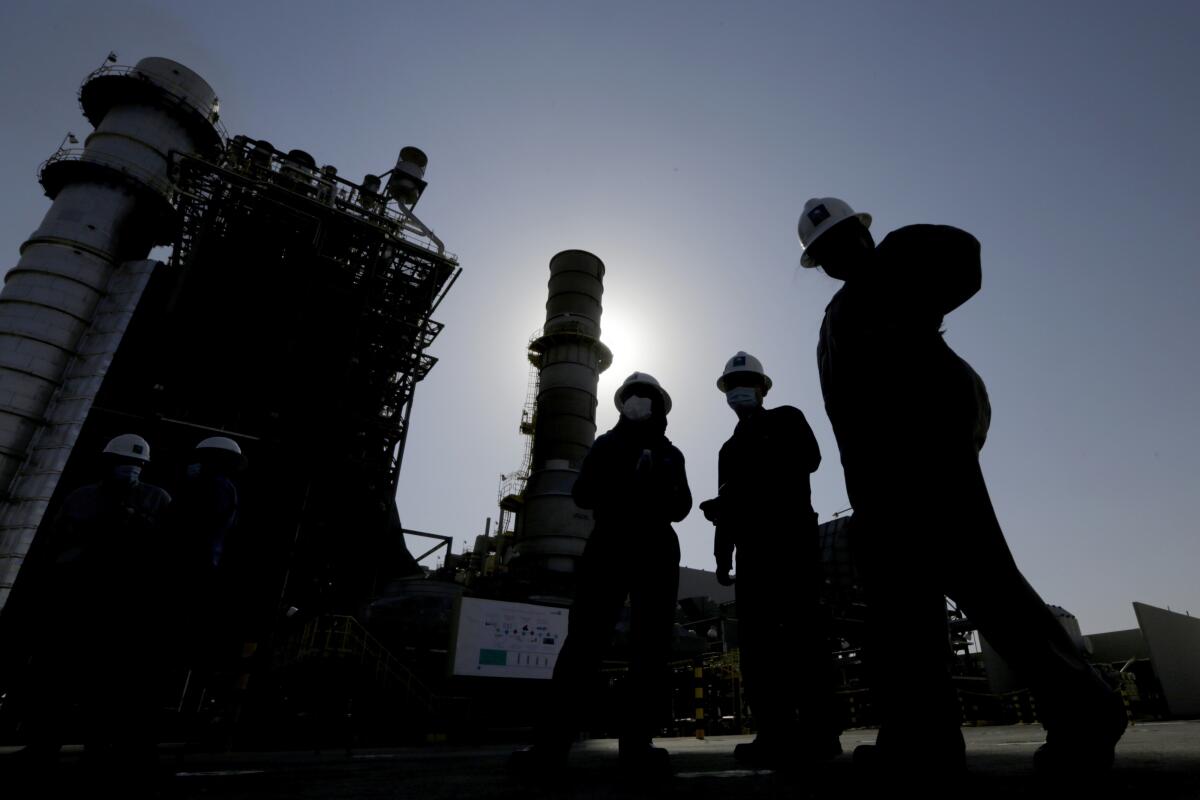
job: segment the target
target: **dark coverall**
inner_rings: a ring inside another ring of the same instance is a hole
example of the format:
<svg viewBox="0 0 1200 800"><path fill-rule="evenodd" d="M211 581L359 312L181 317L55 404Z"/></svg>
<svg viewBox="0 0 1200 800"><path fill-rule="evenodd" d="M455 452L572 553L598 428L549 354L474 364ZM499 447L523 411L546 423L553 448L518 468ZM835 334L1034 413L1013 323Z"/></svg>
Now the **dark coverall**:
<svg viewBox="0 0 1200 800"><path fill-rule="evenodd" d="M826 309L817 354L825 405L839 445L853 517L850 539L868 600L877 672L875 683L883 723L877 744L894 752L962 753L961 719L947 669L948 646L944 595L951 597L1038 695L1039 711L1051 742L1055 737L1114 731L1113 742L1124 727L1123 712L1115 712L1109 687L1089 665L1016 566L994 512L978 460L991 415L983 381L942 339L942 317L974 295L981 286L980 245L969 233L947 226L914 225L891 232L834 296Z"/></svg>
<svg viewBox="0 0 1200 800"><path fill-rule="evenodd" d="M577 506L592 510L595 524L579 563L576 596L569 615L568 633L554 670L548 717L538 734L542 744L565 748L577 734L581 709L589 704L589 681L596 675L628 595L630 599L631 660L628 687L624 697L622 747L648 745L670 706L665 667L669 658L677 601L680 549L672 524L685 518L693 505L682 455L665 436L666 417L658 415L645 422L634 423L622 418L612 430L598 437L583 463L572 494Z"/></svg>
<svg viewBox="0 0 1200 800"><path fill-rule="evenodd" d="M159 638L164 621L160 593L169 577L162 574L162 519L172 499L164 490L146 483L109 480L79 488L68 496L55 520L51 534L51 558L35 649L27 718L31 750L50 754L60 749L73 705L80 706L85 743L93 750L98 744L126 750L152 746Z"/></svg>
<svg viewBox="0 0 1200 800"><path fill-rule="evenodd" d="M186 668L206 667L214 657L218 639L232 610L226 569L223 563L227 537L238 523L239 500L236 486L222 470L210 464L201 464L192 469L180 487L172 507L172 556L178 580L173 588L179 609L177 656Z"/></svg>
<svg viewBox="0 0 1200 800"><path fill-rule="evenodd" d="M713 515L716 521L715 554L718 569L731 569L735 547L737 555L736 594L741 671L760 742L774 746L800 744L824 748L839 731L833 716L828 616L819 603L822 575L816 515L811 506L810 474L820 465L821 453L804 413L793 406L763 409L739 421L731 438L721 447L718 465L720 492Z"/></svg>

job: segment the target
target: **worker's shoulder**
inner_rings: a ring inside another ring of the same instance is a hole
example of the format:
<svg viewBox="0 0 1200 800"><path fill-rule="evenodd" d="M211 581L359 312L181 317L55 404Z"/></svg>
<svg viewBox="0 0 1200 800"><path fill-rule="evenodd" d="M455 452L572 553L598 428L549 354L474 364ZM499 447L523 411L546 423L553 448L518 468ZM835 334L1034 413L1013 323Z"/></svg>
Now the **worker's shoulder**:
<svg viewBox="0 0 1200 800"><path fill-rule="evenodd" d="M102 487L100 483L93 483L78 487L70 492L63 502L63 508L70 510L82 506L94 504L101 495L102 491Z"/></svg>
<svg viewBox="0 0 1200 800"><path fill-rule="evenodd" d="M135 488L140 500L147 505L164 505L169 504L172 500L171 495L165 490L155 485L142 482L136 484Z"/></svg>
<svg viewBox="0 0 1200 800"><path fill-rule="evenodd" d="M597 436L593 441L592 448L601 447L605 446L616 437L615 428L613 428Z"/></svg>
<svg viewBox="0 0 1200 800"><path fill-rule="evenodd" d="M590 458L596 461L602 461L610 458L613 451L619 448L620 434L613 428L595 438L585 458Z"/></svg>
<svg viewBox="0 0 1200 800"><path fill-rule="evenodd" d="M682 460L683 456L682 451L675 445L672 442L669 438L664 435L661 442L662 447L669 452L679 456Z"/></svg>
<svg viewBox="0 0 1200 800"><path fill-rule="evenodd" d="M94 483L83 485L71 491L68 495L68 500L72 498L80 497L80 498L99 493L102 491L102 482Z"/></svg>
<svg viewBox="0 0 1200 800"><path fill-rule="evenodd" d="M896 229L887 234L877 247L877 251L882 255L904 256L914 252L927 253L934 249L957 248L979 250L980 244L977 238L968 232L959 228L947 225L931 224L913 224Z"/></svg>

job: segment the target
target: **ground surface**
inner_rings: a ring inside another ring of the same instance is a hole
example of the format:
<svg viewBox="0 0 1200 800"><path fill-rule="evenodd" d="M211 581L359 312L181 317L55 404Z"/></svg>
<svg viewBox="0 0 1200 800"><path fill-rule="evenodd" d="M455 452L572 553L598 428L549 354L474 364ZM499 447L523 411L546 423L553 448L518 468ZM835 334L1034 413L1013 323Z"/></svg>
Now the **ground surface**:
<svg viewBox="0 0 1200 800"><path fill-rule="evenodd" d="M657 780L635 779L618 770L615 740L595 740L576 746L565 774L540 778L514 778L504 769L510 746L438 746L371 750L207 755L164 752L159 757L159 774L151 782L134 773L96 774L74 750L66 752L53 772L31 781L4 757L0 797L96 797L265 798L484 798L688 798L793 798L914 797L933 796L928 787L873 783L850 759L854 747L874 740L874 730L850 731L841 738L846 753L819 772L757 772L741 769L731 756L734 746L750 737L656 740L671 751L673 776ZM1118 749L1116 767L1100 781L1070 780L1051 787L1032 772L1032 754L1043 738L1040 727L1010 726L965 729L970 774L952 788L950 796L977 798L1050 797L1062 799L1102 797L1173 799L1200 798L1200 721L1142 723L1130 728Z"/></svg>

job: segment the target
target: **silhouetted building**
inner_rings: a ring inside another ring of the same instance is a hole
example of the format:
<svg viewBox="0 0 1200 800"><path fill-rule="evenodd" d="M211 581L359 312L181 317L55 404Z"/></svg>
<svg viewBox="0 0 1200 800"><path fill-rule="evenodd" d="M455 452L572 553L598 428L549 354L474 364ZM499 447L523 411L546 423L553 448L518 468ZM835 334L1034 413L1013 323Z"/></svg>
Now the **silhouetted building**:
<svg viewBox="0 0 1200 800"><path fill-rule="evenodd" d="M215 93L199 76L166 59L145 59L134 68L104 67L89 77L80 94L86 116L97 126L82 152L60 151L42 169L42 182L55 203L7 280L0 320L0 374L19 376L26 407L7 402L1 410L0 560L4 566L3 601L27 553L34 568L23 572L15 597L35 582L39 532L67 491L82 483L101 444L117 432L136 431L156 448L152 480L169 488L178 482L197 442L215 433L237 441L251 464L239 481L241 504L238 531L225 545L225 557L237 574L244 623L267 622L290 604L315 612L354 613L389 579L418 570L405 546L394 501L415 388L437 361L426 351L443 326L430 318L461 271L455 258L412 211L424 188L425 154L405 147L394 169L353 184L300 150L284 152L241 135L227 140L217 121ZM155 244L174 245L167 264L143 260Z"/></svg>

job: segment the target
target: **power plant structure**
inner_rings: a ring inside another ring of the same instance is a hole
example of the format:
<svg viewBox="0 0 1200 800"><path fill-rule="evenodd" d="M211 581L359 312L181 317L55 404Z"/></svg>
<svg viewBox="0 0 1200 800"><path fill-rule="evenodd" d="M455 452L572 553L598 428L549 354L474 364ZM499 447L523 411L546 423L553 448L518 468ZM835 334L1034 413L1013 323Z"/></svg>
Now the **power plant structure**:
<svg viewBox="0 0 1200 800"><path fill-rule="evenodd" d="M591 513L575 506L571 496L572 486L596 435L597 387L600 374L612 364L612 352L600 341L604 263L592 253L570 249L551 258L545 325L529 346L529 359L535 372L536 399L531 419L522 421L532 436L528 473L521 472L523 492L503 498L501 507L517 511L510 568L529 579L535 595L570 594L570 581L593 524Z"/></svg>
<svg viewBox="0 0 1200 800"><path fill-rule="evenodd" d="M144 261L153 245L170 244L175 238L171 153L187 153L210 159L220 155L223 138L215 92L197 74L167 59L147 58L133 68L105 67L88 77L78 95L84 114L95 128L82 150L60 149L40 170L41 183L53 203L40 226L21 248L20 262L7 273L0 301L0 604L3 609L102 385L106 373L155 267Z"/></svg>
<svg viewBox="0 0 1200 800"><path fill-rule="evenodd" d="M428 351L443 327L431 318L461 273L457 259L413 211L425 190L426 154L404 146L393 169L352 182L308 153L224 130L215 91L193 71L165 58L146 58L130 68L107 64L84 80L78 101L95 129L81 149L60 148L39 170L40 180L52 204L0 291L0 655L16 654L25 643L11 633L39 626L55 516L69 492L95 479L103 445L117 434L137 433L154 448L145 479L172 492L182 481L198 441L216 435L237 441L250 465L238 478L238 522L224 555L228 640L239 646L246 663L235 692L187 674L169 706L202 717L254 720L285 738L296 720L378 734L526 724L543 692L546 679L561 644L578 564L594 522L571 498L572 487L595 438L598 377L613 361L600 335L606 265L589 251L565 250L550 259L545 322L526 345L531 377L519 431L526 437L523 463L501 481L498 517L464 554L450 552L455 536L406 530L395 501L416 388L437 362ZM743 732L736 605L712 573L684 568L674 638L673 733L691 733L707 714L711 733ZM819 526L825 573L824 599L836 624L832 644L852 724L870 722L860 644L865 607L847 546L850 517ZM974 625L951 609L950 640L963 687L987 687L983 658L971 640ZM1017 701L980 688L975 719L1022 717ZM618 635L599 693L612 690L628 656L628 640ZM1145 612L1165 642L1187 623ZM414 559L404 541L409 534L433 537L439 545ZM444 546L443 564L431 570L417 563ZM218 706L230 698L256 706L245 714ZM167 263L147 259L155 245L172 247ZM1113 653L1133 652L1123 637L1108 643Z"/></svg>
<svg viewBox="0 0 1200 800"><path fill-rule="evenodd" d="M225 134L215 92L199 75L168 59L147 57L132 67L106 65L85 79L78 100L95 129L81 150L60 149L40 169L40 180L53 204L6 279L0 311L0 608L36 592L38 550L66 492L94 479L101 449L112 436L133 431L153 444L145 479L172 491L199 440L219 434L239 443L250 465L240 479L239 531L226 556L238 573L243 625L267 631L283 608L353 614L398 575L422 574L407 550L394 500L416 386L437 362L427 351L443 326L431 317L461 272L456 258L413 211L425 187L426 154L405 146L394 168L355 184L301 150L279 151L266 141ZM156 244L173 247L168 264L145 259Z"/></svg>

